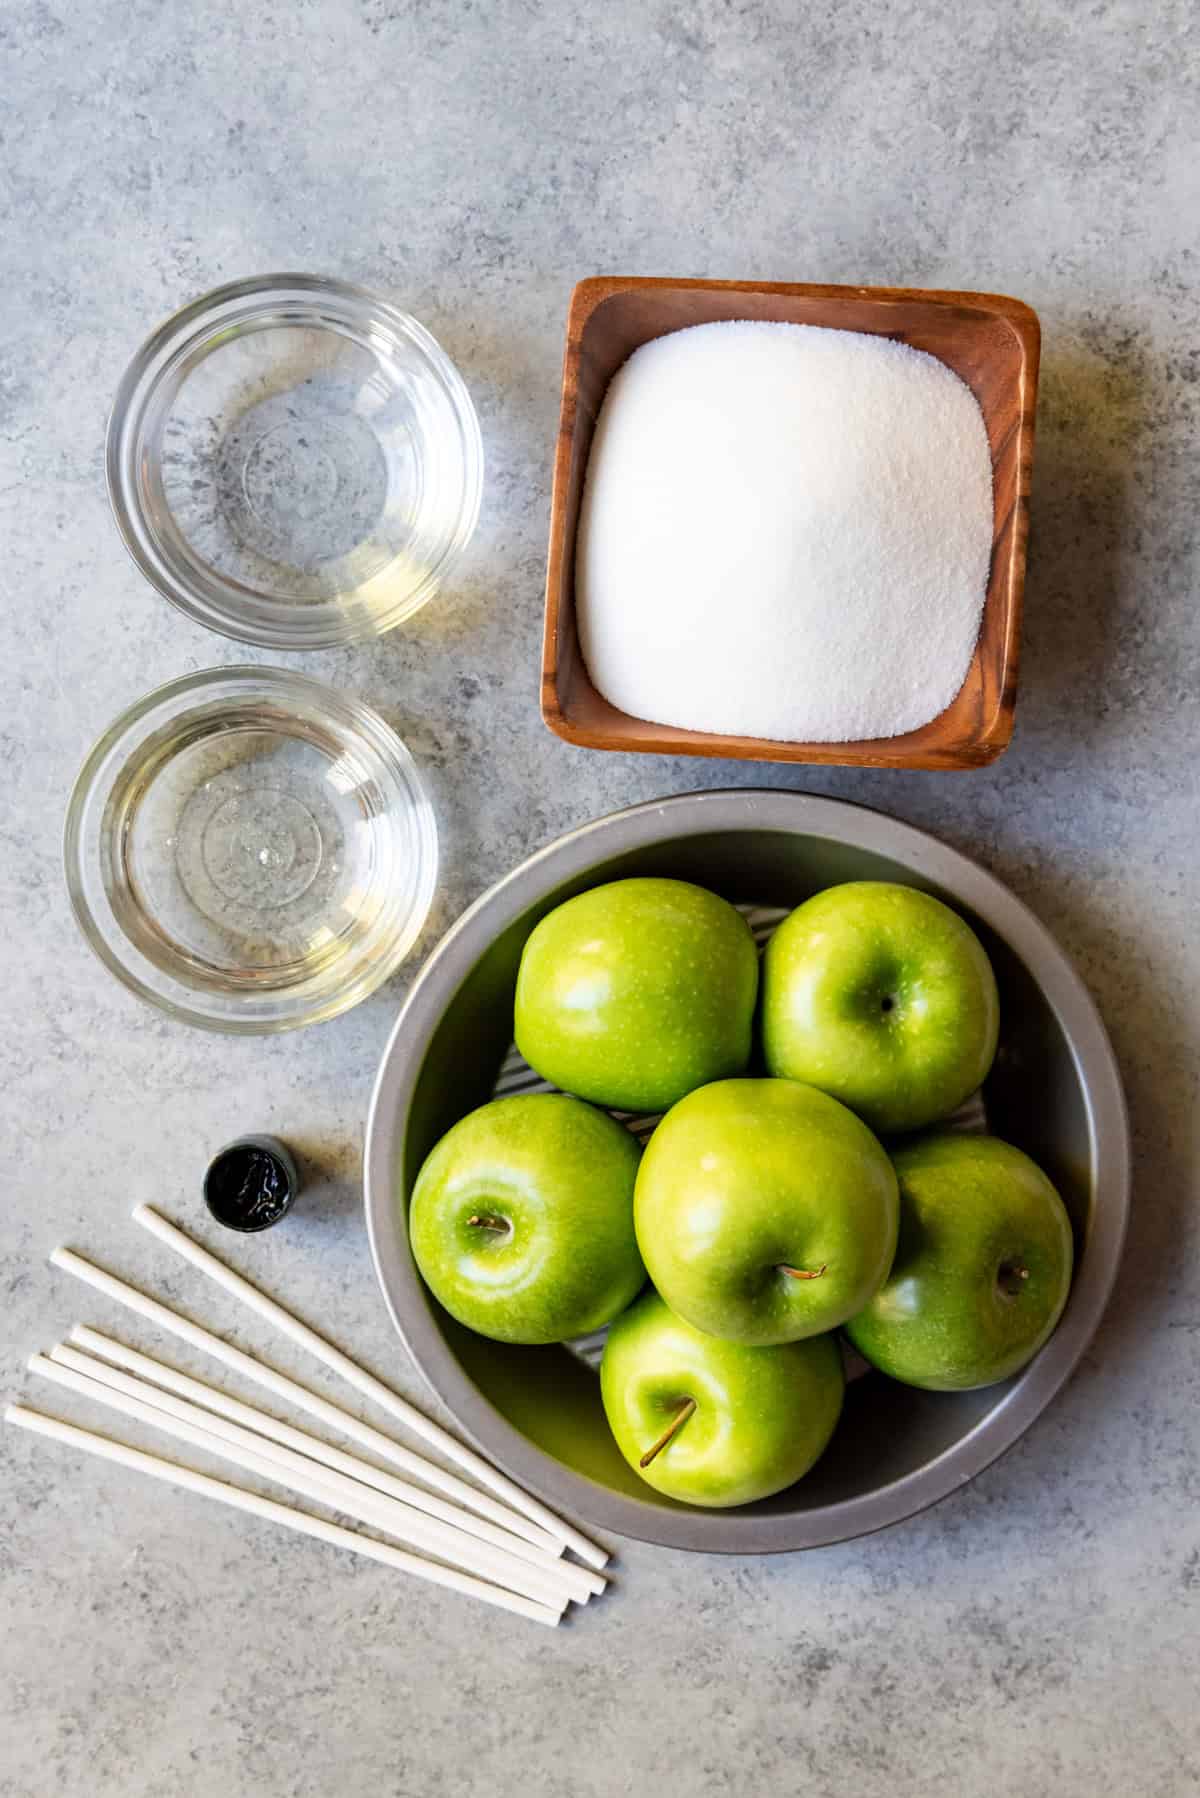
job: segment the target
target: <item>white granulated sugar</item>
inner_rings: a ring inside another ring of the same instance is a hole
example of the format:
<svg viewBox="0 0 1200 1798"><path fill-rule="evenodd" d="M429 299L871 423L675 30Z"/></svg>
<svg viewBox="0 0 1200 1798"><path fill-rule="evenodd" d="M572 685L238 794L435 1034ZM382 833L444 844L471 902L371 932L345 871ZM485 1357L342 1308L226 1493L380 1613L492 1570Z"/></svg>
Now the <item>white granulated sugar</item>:
<svg viewBox="0 0 1200 1798"><path fill-rule="evenodd" d="M993 537L991 464L982 414L968 386L936 358L886 339L826 328L732 321L677 331L639 348L616 374L602 403L587 473L577 549L576 604L582 651L594 685L615 707L653 723L722 734L833 742L898 735L931 720L956 696L978 639Z"/></svg>

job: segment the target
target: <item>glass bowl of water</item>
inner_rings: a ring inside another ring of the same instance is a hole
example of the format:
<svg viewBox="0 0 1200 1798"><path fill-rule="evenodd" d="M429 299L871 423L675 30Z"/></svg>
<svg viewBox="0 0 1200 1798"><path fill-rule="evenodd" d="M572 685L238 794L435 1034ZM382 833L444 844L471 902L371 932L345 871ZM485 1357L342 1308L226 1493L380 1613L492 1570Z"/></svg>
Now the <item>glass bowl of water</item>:
<svg viewBox="0 0 1200 1798"><path fill-rule="evenodd" d="M197 621L231 638L274 649L318 649L374 637L409 619L432 597L469 541L478 518L484 461L478 420L466 387L451 361L424 326L382 298L346 282L286 273L231 283L191 303L160 326L138 351L120 384L107 432L107 484L118 528L135 563L162 595Z"/></svg>
<svg viewBox="0 0 1200 1798"><path fill-rule="evenodd" d="M432 808L409 751L384 720L365 705L316 681L276 669L244 667L205 671L178 679L139 700L106 731L83 764L69 803L64 845L68 889L77 920L89 944L114 975L141 997L189 1024L232 1033L276 1032L333 1017L372 993L396 970L419 936L434 894L438 841Z"/></svg>

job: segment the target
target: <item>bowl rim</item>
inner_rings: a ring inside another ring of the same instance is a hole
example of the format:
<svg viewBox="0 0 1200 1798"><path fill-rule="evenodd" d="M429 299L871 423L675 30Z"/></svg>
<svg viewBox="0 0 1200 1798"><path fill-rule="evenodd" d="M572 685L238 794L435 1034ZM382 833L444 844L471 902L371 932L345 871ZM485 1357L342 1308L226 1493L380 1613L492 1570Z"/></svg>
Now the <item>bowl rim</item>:
<svg viewBox="0 0 1200 1798"><path fill-rule="evenodd" d="M273 650L332 648L381 636L413 615L433 596L474 535L482 502L484 451L478 414L458 367L426 326L386 297L366 287L330 276L283 270L226 282L186 303L158 324L137 347L118 383L107 423L104 456L106 485L113 519L130 559L154 589L184 615L229 639ZM295 311L294 321L332 332L356 319L365 337L372 331L407 340L419 351L444 388L462 435L463 497L458 519L438 558L415 589L394 605L374 613L360 602L353 607L338 599L288 606L213 570L208 575L212 593L176 577L141 507L136 469L139 424L160 383L198 341L215 336L220 328L268 317L283 304Z"/></svg>
<svg viewBox="0 0 1200 1798"><path fill-rule="evenodd" d="M194 671L157 686L123 709L97 738L84 757L71 788L64 816L61 847L63 872L72 913L85 942L109 972L136 997L181 1023L227 1035L277 1034L334 1018L367 998L397 970L423 930L436 889L439 849L436 821L427 788L408 747L382 716L358 697L292 670L256 664L223 666ZM247 1011L221 1014L179 996L156 985L118 951L117 942L136 951L118 922L96 906L90 892L93 881L87 839L97 798L107 804L106 789L115 756L124 766L143 749L151 723L185 719L193 709L223 696L232 705L241 688L262 691L286 712L305 702L311 713L334 721L395 775L407 791L419 873L410 910L399 928L370 954L359 954L343 981L325 990L302 988L292 1011L253 1009L255 992L246 993Z"/></svg>
<svg viewBox="0 0 1200 1798"><path fill-rule="evenodd" d="M873 1532L916 1514L963 1486L1015 1443L1067 1381L1092 1339L1113 1288L1127 1227L1131 1180L1130 1131L1120 1072L1097 1007L1067 955L1035 914L992 873L926 832L863 805L793 792L750 788L693 793L636 805L576 828L529 857L477 899L444 936L416 978L384 1048L368 1111L364 1159L364 1201L372 1260L392 1322L428 1388L445 1404L469 1439L548 1504L579 1515L592 1527L664 1546L709 1552L766 1553L824 1546ZM1042 1352L1013 1380L996 1408L947 1450L909 1475L861 1496L804 1512L762 1514L669 1508L616 1492L567 1467L522 1435L474 1386L440 1335L393 1205L393 1178L401 1127L423 1065L426 1044L453 994L482 953L545 892L622 852L745 828L814 835L893 858L918 878L958 899L1000 935L1035 976L1063 1031L1082 1086L1096 1180L1092 1228L1061 1323Z"/></svg>

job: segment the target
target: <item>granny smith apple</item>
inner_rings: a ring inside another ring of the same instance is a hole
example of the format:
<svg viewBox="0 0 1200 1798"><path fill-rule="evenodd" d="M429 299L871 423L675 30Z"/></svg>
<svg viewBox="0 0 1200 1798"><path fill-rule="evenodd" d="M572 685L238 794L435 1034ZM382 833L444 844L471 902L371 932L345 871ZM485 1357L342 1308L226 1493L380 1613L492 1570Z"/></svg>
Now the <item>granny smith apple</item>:
<svg viewBox="0 0 1200 1798"><path fill-rule="evenodd" d="M637 1179L634 1220L642 1256L654 1285L671 1308L703 1332L745 1345L779 1344L827 1332L861 1309L887 1276L895 1250L898 1221L897 1184L888 1156L861 1120L831 1096L797 1082L769 1079L736 1079L708 1085L686 1096L666 1115L650 1139Z"/></svg>
<svg viewBox="0 0 1200 1798"><path fill-rule="evenodd" d="M612 1325L601 1365L601 1391L607 1418L622 1456L651 1486L670 1497L701 1506L724 1507L749 1503L788 1487L808 1472L827 1446L840 1415L844 1388L842 1361L835 1339L827 1335L767 1348L751 1348L707 1336L673 1313L658 1294L650 1291Z"/></svg>
<svg viewBox="0 0 1200 1798"><path fill-rule="evenodd" d="M620 1123L579 1100L560 1094L535 1094L498 1099L467 1115L440 1140L424 1163L413 1190L409 1215L411 1246L421 1274L439 1302L464 1325L490 1338L525 1344L553 1343L601 1328L629 1304L646 1280L633 1229L632 1200L640 1151L636 1140Z"/></svg>
<svg viewBox="0 0 1200 1798"><path fill-rule="evenodd" d="M563 903L539 922L525 945L516 986L515 1033L517 1046L531 1066L554 1085L598 1104L636 1112L661 1112L698 1085L743 1070L749 1060L758 975L756 947L745 919L720 896L689 883L667 878L632 878L595 887Z"/></svg>
<svg viewBox="0 0 1200 1798"><path fill-rule="evenodd" d="M763 972L763 1046L770 1073L814 1084L845 1102L879 1133L905 1132L947 1116L983 1082L998 1045L999 1004L995 978L985 950L970 927L940 900L913 888L885 882L855 882L828 888L800 906L779 926L768 945Z"/></svg>
<svg viewBox="0 0 1200 1798"><path fill-rule="evenodd" d="M907 1384L934 1390L971 1389L1004 1380L1024 1366L1052 1334L1067 1300L1073 1263L1072 1231L1064 1204L1051 1182L1025 1153L998 1138L941 1132L904 1146L894 1157L901 1193L900 1238L891 1276L863 1310L845 1326L858 1352L882 1371Z"/></svg>

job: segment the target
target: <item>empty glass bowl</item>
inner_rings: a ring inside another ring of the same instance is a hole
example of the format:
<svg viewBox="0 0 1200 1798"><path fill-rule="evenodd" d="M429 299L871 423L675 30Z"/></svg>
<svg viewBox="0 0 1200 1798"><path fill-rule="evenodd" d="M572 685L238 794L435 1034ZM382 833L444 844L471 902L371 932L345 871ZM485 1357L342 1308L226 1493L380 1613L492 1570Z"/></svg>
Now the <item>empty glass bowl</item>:
<svg viewBox="0 0 1200 1798"><path fill-rule="evenodd" d="M285 273L232 283L200 298L167 320L143 345L121 381L110 421L105 454L109 492L118 527L135 562L160 593L194 619L230 637L269 648L316 649L377 636L413 615L432 595L472 535L479 511L483 460L479 424L467 390L452 363L424 327L382 298L344 282Z"/></svg>
<svg viewBox="0 0 1200 1798"><path fill-rule="evenodd" d="M393 973L417 938L434 894L438 843L433 812L410 756L391 728L369 708L317 681L275 669L225 668L185 676L148 695L120 717L96 744L78 776L69 804L64 845L67 881L75 915L89 943L112 972L138 995L188 1023L236 1033L279 1031L331 1017L363 999Z"/></svg>

